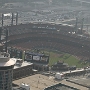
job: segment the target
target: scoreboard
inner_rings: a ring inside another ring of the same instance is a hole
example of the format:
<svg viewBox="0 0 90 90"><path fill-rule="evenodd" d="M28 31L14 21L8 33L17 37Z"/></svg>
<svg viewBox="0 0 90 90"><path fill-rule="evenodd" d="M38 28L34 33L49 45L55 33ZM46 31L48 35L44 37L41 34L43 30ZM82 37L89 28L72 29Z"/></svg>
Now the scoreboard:
<svg viewBox="0 0 90 90"><path fill-rule="evenodd" d="M25 60L33 63L36 62L37 63L48 64L49 62L49 56L48 55L36 53L26 52L25 55Z"/></svg>

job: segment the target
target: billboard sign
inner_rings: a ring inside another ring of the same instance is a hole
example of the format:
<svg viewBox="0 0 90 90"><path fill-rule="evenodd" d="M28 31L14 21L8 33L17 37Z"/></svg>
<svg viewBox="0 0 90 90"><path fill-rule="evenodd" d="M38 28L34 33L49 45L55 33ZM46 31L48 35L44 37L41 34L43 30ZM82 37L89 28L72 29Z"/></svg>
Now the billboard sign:
<svg viewBox="0 0 90 90"><path fill-rule="evenodd" d="M25 53L25 60L28 61L32 62L33 63L37 63L48 64L49 62L49 56L42 54L31 53L27 52L29 53Z"/></svg>
<svg viewBox="0 0 90 90"><path fill-rule="evenodd" d="M33 56L33 60L39 61L40 60L40 56Z"/></svg>

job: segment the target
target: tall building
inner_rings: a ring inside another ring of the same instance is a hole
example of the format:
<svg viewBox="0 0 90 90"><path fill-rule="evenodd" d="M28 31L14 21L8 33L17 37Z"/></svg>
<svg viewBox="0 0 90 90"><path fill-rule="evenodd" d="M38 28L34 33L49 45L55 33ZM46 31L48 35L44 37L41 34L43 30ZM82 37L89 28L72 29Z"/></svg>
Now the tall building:
<svg viewBox="0 0 90 90"><path fill-rule="evenodd" d="M8 53L4 53L0 52L0 90L12 90L12 85L13 73L13 69L15 62L15 60L11 58L10 60L9 55Z"/></svg>

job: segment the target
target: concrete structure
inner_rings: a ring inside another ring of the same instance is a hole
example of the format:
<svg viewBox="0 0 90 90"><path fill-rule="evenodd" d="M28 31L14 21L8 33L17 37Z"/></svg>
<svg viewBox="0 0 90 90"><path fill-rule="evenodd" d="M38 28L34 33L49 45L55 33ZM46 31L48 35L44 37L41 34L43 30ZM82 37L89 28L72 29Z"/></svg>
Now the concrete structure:
<svg viewBox="0 0 90 90"><path fill-rule="evenodd" d="M13 80L14 80L24 77L34 74L33 67L33 63L27 62L28 61L24 61L21 59L16 59L15 57L16 61L13 72Z"/></svg>
<svg viewBox="0 0 90 90"><path fill-rule="evenodd" d="M54 76L50 76L49 74L49 76L40 74L34 74L36 75L28 76L28 77L13 81L13 84L17 85L18 87L22 82L27 84L30 85L30 90L43 90L47 87L49 87L55 85L59 83L63 84L67 86L77 88L77 90L88 90L89 88L76 84L69 82L68 81L64 79L65 80L55 80ZM67 90L67 89L63 89L63 90ZM73 90L71 89L69 89L69 90ZM56 90L55 88L54 90Z"/></svg>
<svg viewBox="0 0 90 90"><path fill-rule="evenodd" d="M54 70L62 71L66 71L69 70L69 65L68 64L61 61L58 61L58 62L53 65L52 65L51 69Z"/></svg>
<svg viewBox="0 0 90 90"><path fill-rule="evenodd" d="M15 59L13 59L11 58L10 60L9 55L8 53L1 53L0 51L0 90L12 90L12 86L13 72L13 68L15 63Z"/></svg>
<svg viewBox="0 0 90 90"><path fill-rule="evenodd" d="M20 86L21 87L27 89L25 90L30 90L30 86L27 84L22 83Z"/></svg>
<svg viewBox="0 0 90 90"><path fill-rule="evenodd" d="M15 90L30 90L30 85L26 84L27 83L23 83L18 87L12 89Z"/></svg>
<svg viewBox="0 0 90 90"><path fill-rule="evenodd" d="M49 69L49 65L47 64L33 63L33 64L33 68L39 71L48 71Z"/></svg>

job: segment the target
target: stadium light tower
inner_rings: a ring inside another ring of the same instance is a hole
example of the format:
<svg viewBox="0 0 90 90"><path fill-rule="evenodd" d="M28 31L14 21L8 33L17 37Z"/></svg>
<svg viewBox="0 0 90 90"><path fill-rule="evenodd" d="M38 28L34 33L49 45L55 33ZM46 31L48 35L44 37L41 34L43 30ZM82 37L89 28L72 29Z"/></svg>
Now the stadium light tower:
<svg viewBox="0 0 90 90"><path fill-rule="evenodd" d="M0 27L0 42L1 44L1 39L2 31L2 27Z"/></svg>
<svg viewBox="0 0 90 90"><path fill-rule="evenodd" d="M78 26L77 28L78 21L78 18L76 16L76 20L75 29L76 33L77 31Z"/></svg>
<svg viewBox="0 0 90 90"><path fill-rule="evenodd" d="M48 0L50 6L52 4L52 0Z"/></svg>
<svg viewBox="0 0 90 90"><path fill-rule="evenodd" d="M2 26L3 28L3 23L4 15L2 13Z"/></svg>
<svg viewBox="0 0 90 90"><path fill-rule="evenodd" d="M12 26L13 24L14 13L12 13L11 24Z"/></svg>
<svg viewBox="0 0 90 90"><path fill-rule="evenodd" d="M6 34L5 41L6 39L5 43L6 41L5 46L5 52L7 52L7 46L8 34L8 29L4 30L6 31Z"/></svg>
<svg viewBox="0 0 90 90"><path fill-rule="evenodd" d="M83 34L83 25L84 19L83 17L81 24L81 34Z"/></svg>
<svg viewBox="0 0 90 90"><path fill-rule="evenodd" d="M18 23L18 11L16 14L16 26Z"/></svg>

